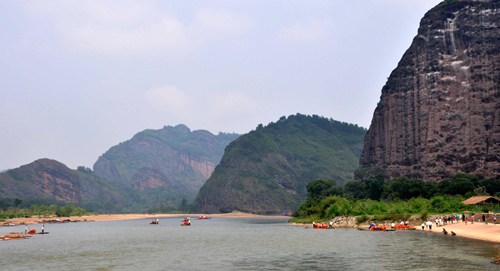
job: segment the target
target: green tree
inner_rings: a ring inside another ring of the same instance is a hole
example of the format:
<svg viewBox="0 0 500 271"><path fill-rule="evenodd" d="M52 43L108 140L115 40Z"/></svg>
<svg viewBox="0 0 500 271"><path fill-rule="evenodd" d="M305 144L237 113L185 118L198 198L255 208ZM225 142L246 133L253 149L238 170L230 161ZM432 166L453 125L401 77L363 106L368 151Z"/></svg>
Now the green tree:
<svg viewBox="0 0 500 271"><path fill-rule="evenodd" d="M369 198L373 200L378 200L380 199L383 192L384 184L385 180L384 179L384 175L382 174L377 174L374 178L373 176L369 177L364 181L366 185L368 199Z"/></svg>
<svg viewBox="0 0 500 271"><path fill-rule="evenodd" d="M17 197L16 197L13 202L13 206L16 207L22 203L22 199Z"/></svg>
<svg viewBox="0 0 500 271"><path fill-rule="evenodd" d="M348 181L344 186L344 193L351 196L356 199L362 199L367 198L366 188L366 184L364 182L360 181Z"/></svg>

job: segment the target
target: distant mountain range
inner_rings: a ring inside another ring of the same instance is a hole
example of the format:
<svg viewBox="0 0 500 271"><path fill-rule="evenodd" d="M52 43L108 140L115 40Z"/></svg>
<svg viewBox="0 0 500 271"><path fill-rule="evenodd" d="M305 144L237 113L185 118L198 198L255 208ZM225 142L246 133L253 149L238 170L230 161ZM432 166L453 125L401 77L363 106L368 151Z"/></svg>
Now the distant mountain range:
<svg viewBox="0 0 500 271"><path fill-rule="evenodd" d="M178 125L174 127L168 126L158 130L146 130L136 134L133 138L111 148L101 156L93 166L95 174L106 179L126 184L136 189L140 190L161 201L163 205L178 205L184 197L189 201L193 200L201 187L210 176L223 155L225 147L240 135L221 133L214 135L204 130L191 131L186 125Z"/></svg>
<svg viewBox="0 0 500 271"><path fill-rule="evenodd" d="M306 196L305 185L310 181L317 179L335 179L340 184L353 179L353 174L358 165L366 129L354 125L327 119L322 117L297 114L287 118L283 117L275 123L271 123L265 127L260 124L256 130L242 136L229 144L220 163L200 191L195 201L196 212L213 213L239 211L263 214L294 210Z"/></svg>

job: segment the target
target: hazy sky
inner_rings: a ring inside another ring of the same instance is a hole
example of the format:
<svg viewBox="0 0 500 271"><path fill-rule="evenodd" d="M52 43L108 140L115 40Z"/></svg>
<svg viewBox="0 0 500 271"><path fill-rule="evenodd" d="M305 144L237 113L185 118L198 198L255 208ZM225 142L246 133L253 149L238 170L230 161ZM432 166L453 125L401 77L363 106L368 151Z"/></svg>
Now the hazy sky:
<svg viewBox="0 0 500 271"><path fill-rule="evenodd" d="M2 0L0 7L0 169L14 168L41 158L57 159L72 168L82 165L89 167L109 148L145 129L159 129L166 125L185 124L193 130L204 129L213 133L224 132L246 133L261 123L265 125L283 116L297 113L318 115L368 127L383 85L416 34L420 20L429 9L438 4L441 0L338 0L316 1L200 1L17 1Z"/></svg>

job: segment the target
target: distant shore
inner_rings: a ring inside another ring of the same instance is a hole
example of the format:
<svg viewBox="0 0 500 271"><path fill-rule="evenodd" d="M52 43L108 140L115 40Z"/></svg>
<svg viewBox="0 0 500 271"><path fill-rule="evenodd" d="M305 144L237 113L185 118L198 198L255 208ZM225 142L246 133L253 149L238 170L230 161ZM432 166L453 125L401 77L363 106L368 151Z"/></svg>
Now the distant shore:
<svg viewBox="0 0 500 271"><path fill-rule="evenodd" d="M52 216L50 217L41 217L35 216L28 218L18 218L6 219L5 221L1 222L0 227L4 223L10 223L18 225L21 224L38 224L43 223L43 220L53 220L57 219L64 220L68 219L72 221L80 222L99 221L133 220L136 219L153 219L158 218L179 217L190 217L195 220L199 216L222 217L284 217L278 215L274 216L260 215L244 213L227 213L225 214L107 214L91 215L83 216L61 217Z"/></svg>

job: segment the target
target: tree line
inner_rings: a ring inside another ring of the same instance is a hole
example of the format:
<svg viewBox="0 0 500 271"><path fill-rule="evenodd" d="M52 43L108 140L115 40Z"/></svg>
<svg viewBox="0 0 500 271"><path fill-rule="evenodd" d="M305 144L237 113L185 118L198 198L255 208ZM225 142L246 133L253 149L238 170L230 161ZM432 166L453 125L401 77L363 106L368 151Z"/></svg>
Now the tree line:
<svg viewBox="0 0 500 271"><path fill-rule="evenodd" d="M304 218L309 217L325 219L341 215L384 215L384 218L392 218L414 214L440 213L469 211L476 212L487 212L491 207L485 206L481 208L465 205L461 202L468 197L479 195L500 195L500 180L492 179L482 179L471 174L458 173L453 178L445 179L440 182L427 182L417 179L409 179L404 177L387 180L381 174L361 180L349 181L343 187L338 185L335 180L313 180L306 185L307 193L307 199L296 209L294 216Z"/></svg>

